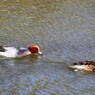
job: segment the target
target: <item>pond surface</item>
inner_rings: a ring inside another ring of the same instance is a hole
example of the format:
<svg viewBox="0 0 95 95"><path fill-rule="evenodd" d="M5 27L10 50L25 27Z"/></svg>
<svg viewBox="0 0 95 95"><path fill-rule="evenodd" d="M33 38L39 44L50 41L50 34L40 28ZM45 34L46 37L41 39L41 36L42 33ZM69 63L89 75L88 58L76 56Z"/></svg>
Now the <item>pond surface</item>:
<svg viewBox="0 0 95 95"><path fill-rule="evenodd" d="M23 58L15 59L10 59L0 58L0 95L95 95L95 72L90 72L80 71L76 72L68 67L72 62L86 60L95 60L95 0L1 0L0 5L0 44L3 45L16 45L22 47L27 47L30 45L38 45L41 49L44 55L38 58L35 56L31 56L31 55Z"/></svg>

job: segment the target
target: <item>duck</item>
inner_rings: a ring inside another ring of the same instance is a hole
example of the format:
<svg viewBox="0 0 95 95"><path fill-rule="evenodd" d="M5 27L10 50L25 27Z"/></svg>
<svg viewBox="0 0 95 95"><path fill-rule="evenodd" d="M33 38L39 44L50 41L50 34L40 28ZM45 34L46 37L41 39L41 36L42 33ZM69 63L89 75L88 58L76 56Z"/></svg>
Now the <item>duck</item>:
<svg viewBox="0 0 95 95"><path fill-rule="evenodd" d="M87 60L83 61L81 61L72 63L72 65L68 67L75 69L75 71L81 70L90 71L95 71L95 61Z"/></svg>
<svg viewBox="0 0 95 95"><path fill-rule="evenodd" d="M36 54L37 55L38 54L42 54L42 52L41 52L39 47L36 45L32 45L27 48L15 46L16 45L12 45L8 46L7 45L3 46L0 46L0 56L7 57L15 58L18 57L22 57L32 54Z"/></svg>

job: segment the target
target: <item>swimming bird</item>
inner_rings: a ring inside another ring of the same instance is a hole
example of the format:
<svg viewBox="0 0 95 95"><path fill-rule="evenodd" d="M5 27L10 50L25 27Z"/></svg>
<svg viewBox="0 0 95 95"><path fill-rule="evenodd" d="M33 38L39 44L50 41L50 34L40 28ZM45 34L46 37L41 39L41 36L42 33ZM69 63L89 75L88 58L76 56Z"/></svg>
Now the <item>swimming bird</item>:
<svg viewBox="0 0 95 95"><path fill-rule="evenodd" d="M10 46L0 46L0 56L10 57L14 58L17 57L21 57L26 56L32 54L42 54L42 52L41 52L39 47L34 45L30 46L27 48L22 48L24 47L21 48L17 46L12 45Z"/></svg>
<svg viewBox="0 0 95 95"><path fill-rule="evenodd" d="M70 68L74 68L76 72L77 71L80 69L81 71L82 69L88 71L95 71L95 61L87 60L78 62L73 63L70 67L69 65Z"/></svg>

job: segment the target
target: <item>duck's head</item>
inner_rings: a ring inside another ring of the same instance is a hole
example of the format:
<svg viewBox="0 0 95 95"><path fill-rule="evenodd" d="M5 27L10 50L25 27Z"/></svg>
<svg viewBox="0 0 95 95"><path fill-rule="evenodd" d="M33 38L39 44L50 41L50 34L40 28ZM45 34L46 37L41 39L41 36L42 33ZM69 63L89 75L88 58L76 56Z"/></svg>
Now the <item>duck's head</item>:
<svg viewBox="0 0 95 95"><path fill-rule="evenodd" d="M42 54L42 52L41 52L39 47L34 45L30 46L29 45L28 49L31 53L36 54Z"/></svg>

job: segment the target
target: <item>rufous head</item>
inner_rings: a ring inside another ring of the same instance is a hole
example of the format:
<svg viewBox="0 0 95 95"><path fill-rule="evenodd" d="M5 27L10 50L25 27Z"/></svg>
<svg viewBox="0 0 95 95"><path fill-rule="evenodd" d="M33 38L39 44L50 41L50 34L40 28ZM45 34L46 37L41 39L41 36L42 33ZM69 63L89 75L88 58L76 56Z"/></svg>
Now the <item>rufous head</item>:
<svg viewBox="0 0 95 95"><path fill-rule="evenodd" d="M42 54L42 52L41 52L39 47L37 46L29 46L28 49L31 53L35 53Z"/></svg>

